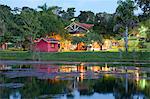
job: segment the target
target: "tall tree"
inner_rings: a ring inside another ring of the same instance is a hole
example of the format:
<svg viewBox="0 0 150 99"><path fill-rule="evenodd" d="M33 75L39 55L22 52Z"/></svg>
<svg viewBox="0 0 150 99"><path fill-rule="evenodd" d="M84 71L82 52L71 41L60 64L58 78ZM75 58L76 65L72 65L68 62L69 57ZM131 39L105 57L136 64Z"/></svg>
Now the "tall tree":
<svg viewBox="0 0 150 99"><path fill-rule="evenodd" d="M67 15L69 20L75 17L75 11L76 13L75 8L68 8L67 11Z"/></svg>
<svg viewBox="0 0 150 99"><path fill-rule="evenodd" d="M103 12L105 13L97 13L95 17L95 23L93 29L96 33L103 34L105 38L109 37L114 35L113 28L115 24L114 19L114 14L110 14Z"/></svg>
<svg viewBox="0 0 150 99"><path fill-rule="evenodd" d="M61 16L63 20L65 20L69 21L75 17L75 11L76 13L75 8L68 8L66 12L65 10L60 11Z"/></svg>
<svg viewBox="0 0 150 99"><path fill-rule="evenodd" d="M135 0L135 1L139 6L143 12L143 16L142 14L141 17L143 19L148 19L146 18L150 17L150 0Z"/></svg>
<svg viewBox="0 0 150 99"><path fill-rule="evenodd" d="M55 14L51 13L53 11L49 11L49 13L45 12L42 12L38 14L39 20L41 23L41 29L42 27L41 34L42 32L41 36L44 36L46 34L52 35L50 34L55 33L61 34L64 30L64 26L62 22Z"/></svg>
<svg viewBox="0 0 150 99"><path fill-rule="evenodd" d="M78 17L77 17L79 21L80 22L85 23L89 23L93 24L95 19L95 16L93 12L89 11L80 11L80 13Z"/></svg>
<svg viewBox="0 0 150 99"><path fill-rule="evenodd" d="M46 3L44 5L40 6L37 7L43 11L47 11L48 9L48 7Z"/></svg>
<svg viewBox="0 0 150 99"><path fill-rule="evenodd" d="M60 16L61 16L62 7L54 6L50 7L49 6L49 10L51 10L55 15Z"/></svg>
<svg viewBox="0 0 150 99"><path fill-rule="evenodd" d="M16 18L16 22L18 26L19 24L19 31L20 29L21 33L19 33L19 36L26 41L29 41L29 45L31 46L29 46L30 50L32 50L33 42L33 40L37 37L39 32L40 32L40 28L41 28L40 26L41 24L39 20L38 21L38 16L36 11L34 9L27 7L23 7L21 12L20 15L19 14Z"/></svg>
<svg viewBox="0 0 150 99"><path fill-rule="evenodd" d="M0 5L0 31L2 36L0 37L1 39L1 43L8 42L11 40L11 36L12 34L11 33L12 29L15 25L13 19L13 14L11 12L11 8L8 6L4 5Z"/></svg>
<svg viewBox="0 0 150 99"><path fill-rule="evenodd" d="M124 27L125 31L124 37L125 43L125 49L127 53L128 51L128 32L129 28L134 26L136 22L136 18L137 19L135 15L134 16L134 12L137 8L137 7L134 2L135 1L129 0L124 0L126 1L122 0L119 0L118 2L118 6L116 10L116 16L117 24L118 24L123 27Z"/></svg>
<svg viewBox="0 0 150 99"><path fill-rule="evenodd" d="M3 36L6 31L6 27L4 21L5 20L0 19L0 36Z"/></svg>

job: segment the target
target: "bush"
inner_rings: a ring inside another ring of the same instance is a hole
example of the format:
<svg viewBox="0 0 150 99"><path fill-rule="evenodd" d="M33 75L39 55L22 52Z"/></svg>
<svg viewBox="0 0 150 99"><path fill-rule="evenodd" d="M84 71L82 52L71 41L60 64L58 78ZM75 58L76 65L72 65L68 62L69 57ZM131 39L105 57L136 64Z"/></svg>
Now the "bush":
<svg viewBox="0 0 150 99"><path fill-rule="evenodd" d="M146 45L144 45L144 42L140 41L137 46L139 48L146 48Z"/></svg>

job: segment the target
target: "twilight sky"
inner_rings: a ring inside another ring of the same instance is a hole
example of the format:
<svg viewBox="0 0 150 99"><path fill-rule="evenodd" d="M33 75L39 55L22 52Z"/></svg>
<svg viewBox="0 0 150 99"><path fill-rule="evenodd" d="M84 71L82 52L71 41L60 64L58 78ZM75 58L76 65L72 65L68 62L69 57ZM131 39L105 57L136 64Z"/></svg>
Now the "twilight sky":
<svg viewBox="0 0 150 99"><path fill-rule="evenodd" d="M45 3L49 6L59 6L66 10L69 7L75 7L76 9L76 15L80 14L79 13L79 11L81 11L85 10L85 11L89 10L95 12L95 13L100 12L114 13L117 6L117 1L119 0L0 0L0 4L4 4L10 6L12 8L16 7L20 7L20 8L24 6L29 6L27 7L35 8L36 10L37 6L42 5Z"/></svg>

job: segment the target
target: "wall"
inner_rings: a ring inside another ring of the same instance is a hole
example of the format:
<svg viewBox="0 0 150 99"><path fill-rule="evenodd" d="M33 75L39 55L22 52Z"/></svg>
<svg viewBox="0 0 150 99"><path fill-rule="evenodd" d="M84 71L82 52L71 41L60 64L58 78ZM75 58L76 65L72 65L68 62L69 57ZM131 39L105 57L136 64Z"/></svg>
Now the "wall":
<svg viewBox="0 0 150 99"><path fill-rule="evenodd" d="M59 47L58 49L58 43L48 43L48 52L58 52ZM52 44L54 44L54 47L52 47Z"/></svg>
<svg viewBox="0 0 150 99"><path fill-rule="evenodd" d="M48 52L48 43L43 40L41 40L41 41L36 43L35 47L35 51L44 52Z"/></svg>

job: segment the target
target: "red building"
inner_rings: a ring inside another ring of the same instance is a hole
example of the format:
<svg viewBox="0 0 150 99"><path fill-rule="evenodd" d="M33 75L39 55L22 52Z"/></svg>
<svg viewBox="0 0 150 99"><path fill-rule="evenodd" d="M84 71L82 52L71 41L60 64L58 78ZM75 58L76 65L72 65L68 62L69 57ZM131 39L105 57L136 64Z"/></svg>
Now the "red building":
<svg viewBox="0 0 150 99"><path fill-rule="evenodd" d="M58 52L59 48L59 44L58 43L59 41L55 39L51 38L43 38L33 41L35 42L35 46L34 51L41 52Z"/></svg>

